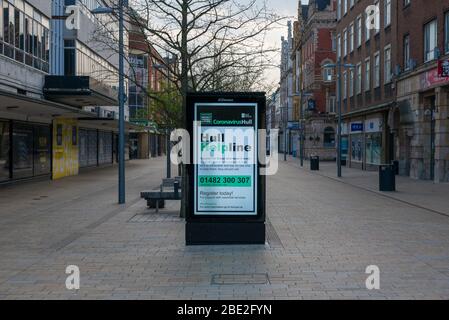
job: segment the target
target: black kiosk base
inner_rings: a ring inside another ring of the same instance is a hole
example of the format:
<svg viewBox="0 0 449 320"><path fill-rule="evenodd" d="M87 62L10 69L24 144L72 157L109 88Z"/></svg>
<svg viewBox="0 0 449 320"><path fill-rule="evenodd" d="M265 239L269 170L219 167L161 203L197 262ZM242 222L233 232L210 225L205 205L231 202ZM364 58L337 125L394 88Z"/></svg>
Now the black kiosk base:
<svg viewBox="0 0 449 320"><path fill-rule="evenodd" d="M188 246L197 245L245 245L249 244L256 245L264 245L266 237L265 228L265 223L246 223L242 222L236 223L217 223L195 222L186 222L186 243Z"/></svg>

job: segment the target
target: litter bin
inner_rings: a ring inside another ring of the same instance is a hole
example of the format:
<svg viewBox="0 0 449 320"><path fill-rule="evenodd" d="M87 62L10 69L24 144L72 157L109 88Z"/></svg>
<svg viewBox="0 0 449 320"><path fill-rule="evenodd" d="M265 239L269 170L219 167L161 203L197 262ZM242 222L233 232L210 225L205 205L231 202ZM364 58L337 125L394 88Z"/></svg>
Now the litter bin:
<svg viewBox="0 0 449 320"><path fill-rule="evenodd" d="M395 160L396 161L392 161L392 163L395 175L399 175L399 161Z"/></svg>
<svg viewBox="0 0 449 320"><path fill-rule="evenodd" d="M396 189L395 183L396 181L395 177L394 166L392 165L380 165L379 170L379 190L382 191L395 191Z"/></svg>
<svg viewBox="0 0 449 320"><path fill-rule="evenodd" d="M311 171L319 171L319 156L311 156L310 159L310 167Z"/></svg>

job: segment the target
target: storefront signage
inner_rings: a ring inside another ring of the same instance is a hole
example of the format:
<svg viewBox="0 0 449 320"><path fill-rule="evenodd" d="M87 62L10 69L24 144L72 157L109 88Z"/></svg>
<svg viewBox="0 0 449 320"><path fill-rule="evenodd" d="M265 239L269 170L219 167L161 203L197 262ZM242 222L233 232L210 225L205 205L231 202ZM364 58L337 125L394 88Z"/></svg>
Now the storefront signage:
<svg viewBox="0 0 449 320"><path fill-rule="evenodd" d="M351 125L351 133L359 133L363 132L364 126L363 122L352 122Z"/></svg>
<svg viewBox="0 0 449 320"><path fill-rule="evenodd" d="M429 71L425 72L420 75L420 88L421 90L425 90L431 88L431 87L440 85L447 84L449 83L449 77L440 77L438 68L436 68Z"/></svg>
<svg viewBox="0 0 449 320"><path fill-rule="evenodd" d="M439 60L438 63L438 76L441 78L449 78L449 60L445 59L447 60Z"/></svg>
<svg viewBox="0 0 449 320"><path fill-rule="evenodd" d="M369 133L380 132L382 131L382 119L376 118L372 119L369 119L365 121L365 132Z"/></svg>
<svg viewBox="0 0 449 320"><path fill-rule="evenodd" d="M299 122L289 122L288 125L288 129L293 130L300 130L300 126Z"/></svg>
<svg viewBox="0 0 449 320"><path fill-rule="evenodd" d="M194 215L257 215L257 175L256 171L257 165L257 131L258 115L257 104L245 103L196 103L194 109L196 121L194 125L195 138L194 199Z"/></svg>

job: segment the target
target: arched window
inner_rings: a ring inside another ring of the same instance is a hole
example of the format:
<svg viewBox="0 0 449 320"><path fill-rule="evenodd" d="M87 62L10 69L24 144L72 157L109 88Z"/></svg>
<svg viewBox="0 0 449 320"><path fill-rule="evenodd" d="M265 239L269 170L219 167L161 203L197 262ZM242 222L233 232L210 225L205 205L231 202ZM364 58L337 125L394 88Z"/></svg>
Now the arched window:
<svg viewBox="0 0 449 320"><path fill-rule="evenodd" d="M335 130L331 127L326 127L324 131L324 147L335 147Z"/></svg>

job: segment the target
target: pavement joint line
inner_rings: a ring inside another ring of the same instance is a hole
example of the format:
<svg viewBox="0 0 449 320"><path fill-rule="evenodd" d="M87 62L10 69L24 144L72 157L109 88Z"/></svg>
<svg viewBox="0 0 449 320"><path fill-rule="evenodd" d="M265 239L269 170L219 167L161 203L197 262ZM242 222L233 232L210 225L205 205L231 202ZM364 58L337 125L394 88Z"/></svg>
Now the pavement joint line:
<svg viewBox="0 0 449 320"><path fill-rule="evenodd" d="M372 193L378 196L384 197L404 204L426 211L440 215L449 218L449 214L433 209L422 206L405 200L399 199L393 196L368 188L351 183L338 178L333 177L323 174L315 172L311 172L303 167L298 167L297 165L287 162L286 164L292 167L298 168L311 175L315 175L330 179L331 180L342 183L346 185Z"/></svg>

